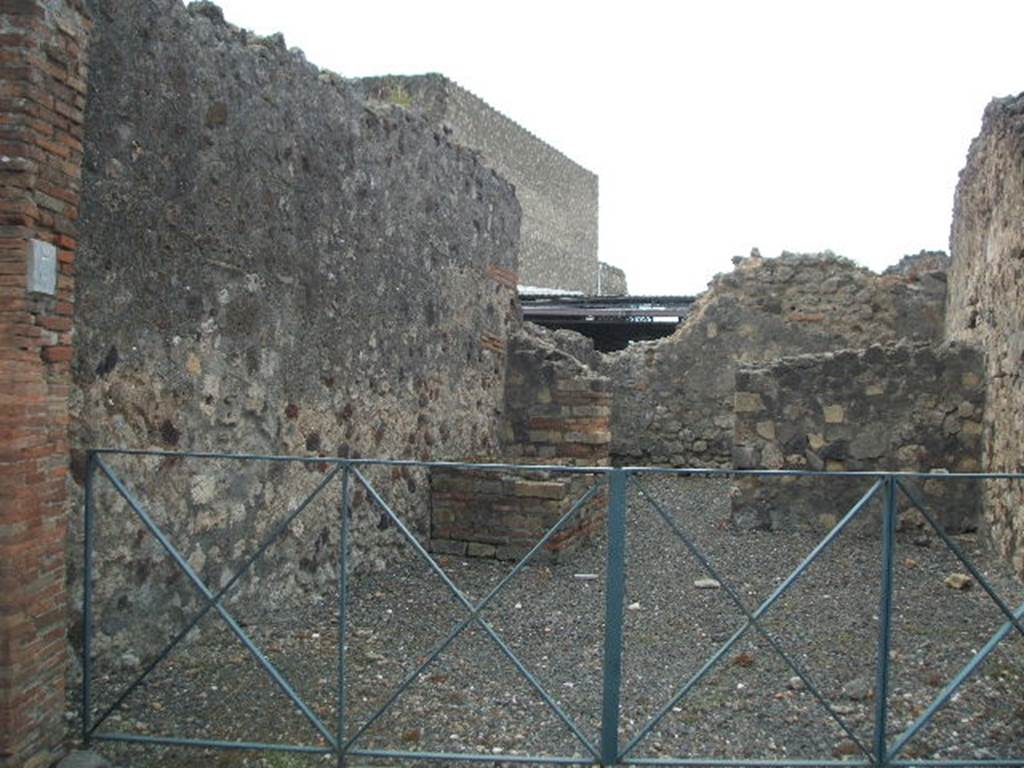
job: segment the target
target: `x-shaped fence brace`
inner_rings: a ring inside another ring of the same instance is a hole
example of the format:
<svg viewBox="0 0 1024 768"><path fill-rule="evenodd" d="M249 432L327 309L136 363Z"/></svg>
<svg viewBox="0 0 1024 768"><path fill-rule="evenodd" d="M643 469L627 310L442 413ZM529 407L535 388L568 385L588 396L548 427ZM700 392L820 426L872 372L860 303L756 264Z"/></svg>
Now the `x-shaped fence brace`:
<svg viewBox="0 0 1024 768"><path fill-rule="evenodd" d="M92 723L90 698L88 693L91 665L91 652L86 643L84 659L85 681L83 688L83 727L85 739L110 737L95 731L112 714L188 634L211 609L217 612L231 631L296 708L331 747L327 749L305 745L291 745L295 750L332 752L337 748L337 739L301 698L279 671L221 603L223 598L237 582L299 515L339 473L341 465L336 466L317 486L309 496L294 509L244 562L232 578L216 594L210 589L122 481L99 456L90 457L146 527L206 601L194 617L100 716ZM86 558L91 558L91 525L86 526ZM90 635L90 602L87 598L85 611L86 637ZM205 740L176 739L177 743L208 744ZM158 742L161 738L135 736L132 740ZM89 589L91 565L86 562L86 589ZM278 748L279 745L262 744L261 748Z"/></svg>
<svg viewBox="0 0 1024 768"><path fill-rule="evenodd" d="M899 479L894 479L895 484L912 505L919 511L931 527L997 606L1007 620L963 668L950 681L936 697L926 710L896 739L887 752L886 760L892 762L913 737L928 724L939 710L1009 634L1015 628L1024 639L1024 601L1014 612L995 590L962 549L948 534L943 527L928 510L918 496ZM1024 759L1018 760L1016 764L1024 765Z"/></svg>
<svg viewBox="0 0 1024 768"><path fill-rule="evenodd" d="M1015 627L1024 638L1024 602L1016 611L1012 610L914 492L896 475L888 475L875 483L797 567L755 611L751 612L728 581L722 578L709 560L678 523L636 479L641 495L710 576L721 584L729 599L745 617L746 622L708 658L706 662L640 730L617 755L617 762L623 762L636 747L704 678L751 628L755 629L800 679L806 688L865 756L869 765L895 765L899 754L930 721ZM803 669L784 650L777 641L760 623L760 619L859 514L884 487L886 495L886 509L883 525L884 564L878 670L879 689L876 693L875 751L870 750L845 723ZM886 746L886 727L892 585L892 553L896 511L895 502L897 490L919 511L931 527L998 607L1007 620L986 643L950 681L921 714L891 745ZM640 764L778 764L778 761L719 761L696 758L689 760L641 759L625 761ZM1024 765L1024 759L967 761L963 764ZM917 761L913 764L951 764L957 761ZM809 760L806 764L823 765L831 761ZM787 766L805 761L786 761Z"/></svg>
<svg viewBox="0 0 1024 768"><path fill-rule="evenodd" d="M300 504L294 508L217 593L213 593L114 471L99 456L90 456L90 478L95 465L108 480L206 601L204 605L113 702L93 721L89 687L91 672L91 650L86 642L84 665L86 682L83 693L83 738L227 748L258 748L364 756L402 756L402 752L354 749L354 743L376 722L431 663L442 654L470 624L478 624L556 715L596 760L598 750L480 614L570 519L599 493L606 483L602 477L585 492L482 600L474 604L455 584L363 474L356 468L338 463ZM337 475L343 473L339 583L342 596L346 588L345 550L347 541L350 472L358 480L376 506L381 509L469 613L391 693L382 706L346 740L344 733L344 672L345 598L340 599L339 632L339 682L337 735L333 735L221 603L224 596ZM215 610L247 650L330 747L139 736L132 734L103 734L96 731L149 676L211 609ZM90 591L92 519L86 527L86 592ZM548 757L547 761L589 764L590 759ZM495 756L437 755L433 758L464 759L483 756L492 761ZM91 601L87 596L85 607L87 630L91 623ZM512 756L520 763L535 759L528 756ZM92 504L90 483L87 504ZM425 753L407 753L422 758Z"/></svg>
<svg viewBox="0 0 1024 768"><path fill-rule="evenodd" d="M854 732L845 724L802 667L788 655L774 637L763 627L759 621L770 608L871 500L882 486L883 481L877 481L818 546L753 614L728 581L721 576L701 549L697 546L673 517L646 491L638 480L633 480L638 484L643 497L697 561L709 576L719 582L730 600L745 617L746 623L732 635L674 695L668 703L654 715L628 743L618 757L620 762L643 740L672 709L677 706L753 627L793 671L849 738L870 758L871 753Z"/></svg>
<svg viewBox="0 0 1024 768"><path fill-rule="evenodd" d="M360 756L379 756L391 753L350 749L351 745L395 702L402 692L474 621L488 636L508 659L522 676L595 759L600 760L597 749L536 678L528 670L488 622L481 617L481 612L547 543L573 515L594 497L604 485L603 478L596 483L566 511L558 521L484 598L475 604L466 597L368 481L356 468L352 471L374 502L395 524L417 553L439 577L469 614L439 643L419 666L405 677L383 705L345 744L345 750Z"/></svg>
<svg viewBox="0 0 1024 768"><path fill-rule="evenodd" d="M677 521L628 469L613 469L592 485L481 600L474 602L462 592L353 462L337 462L310 494L281 521L218 591L211 590L129 489L100 456L90 452L87 475L85 540L83 738L175 745L278 750L337 755L340 765L346 755L405 759L474 760L579 764L765 765L904 765L897 757L1014 628L1024 637L1024 605L1012 610L911 489L896 474L882 475L758 608L752 611ZM563 526L605 487L609 487L609 533L606 590L604 699L601 745L592 743L483 616L483 612ZM746 622L725 641L620 750L618 744L626 491L627 480L631 476L641 495L709 576L717 581ZM416 668L407 673L373 714L347 738L345 734L345 643L347 624L347 553L350 477L354 478L467 612ZM358 749L354 743L385 714L405 691L470 625L477 624L584 748L591 757L484 755ZM867 759L859 762L823 760L751 761L719 760L711 758L629 758L630 754L685 697L707 676L752 628L766 641ZM762 624L760 620L882 490L885 494L882 543L883 555L874 742L870 748L845 723L806 671ZM223 598L340 472L342 476L338 573L339 608L337 724L334 733L319 719L223 605ZM897 490L917 510L998 607L1007 620L891 745L886 741L893 558ZM211 610L215 610L235 636L328 746L209 740L99 733L98 729ZM93 473L99 469L206 601L195 615L99 716L93 719L91 697L91 601ZM913 761L917 764L971 764L1024 765L1024 759L992 761Z"/></svg>

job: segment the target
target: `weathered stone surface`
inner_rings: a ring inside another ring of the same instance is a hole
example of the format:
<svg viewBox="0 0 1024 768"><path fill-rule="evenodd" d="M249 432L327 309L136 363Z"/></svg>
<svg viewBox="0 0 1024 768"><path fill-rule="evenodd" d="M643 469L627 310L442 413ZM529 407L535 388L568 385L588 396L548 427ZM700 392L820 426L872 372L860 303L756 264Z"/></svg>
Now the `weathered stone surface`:
<svg viewBox="0 0 1024 768"><path fill-rule="evenodd" d="M428 121L401 108L365 102L350 84L311 65L278 38L259 38L212 17L207 5L187 9L177 0L131 3L96 0L77 288L75 383L72 430L75 447L104 446L340 456L460 458L495 454L505 386L505 344L516 319L514 279L520 212L512 187ZM262 539L280 511L300 502L324 468L314 464L288 471L139 460L131 465L150 507L160 510L201 575L215 586ZM143 539L129 547L135 530L125 527L123 559L98 579L111 610L97 618L105 631L115 632L157 605L193 599L192 590ZM331 579L337 503L315 508L268 557L289 564L291 575L269 587L258 568L243 584L270 599ZM352 557L356 567L380 567L401 538L358 489ZM380 476L388 500L414 530L427 531L428 487L423 474L404 469Z"/></svg>
<svg viewBox="0 0 1024 768"><path fill-rule="evenodd" d="M896 274L927 279L930 273L941 273L948 272L951 262L950 256L942 251L929 251L923 250L918 253L904 256L898 263L889 267L883 271L884 275Z"/></svg>
<svg viewBox="0 0 1024 768"><path fill-rule="evenodd" d="M984 388L977 376L965 376L983 370L981 353L963 344L921 345L901 344L785 358L764 365L740 368L735 377L750 395L758 395L769 405L766 412L754 413L737 408L734 425L734 462L737 468L834 470L975 471L981 455L982 440L973 417L984 409ZM741 528L777 526L829 528L870 487L870 481L802 479L783 483L768 479L743 477L736 480L732 498L734 521ZM976 482L929 480L923 483L907 480L909 486L918 488L929 511L952 531L976 526L979 517L979 489ZM765 418L784 427L773 434L764 429Z"/></svg>
<svg viewBox="0 0 1024 768"><path fill-rule="evenodd" d="M620 268L603 262L599 262L599 276L598 295L613 296L628 295L628 291L627 278L625 272Z"/></svg>
<svg viewBox="0 0 1024 768"><path fill-rule="evenodd" d="M598 177L487 104L477 96L441 74L365 78L354 83L370 100L397 105L422 115L454 142L479 152L482 161L512 183L523 210L519 265L519 282L524 285L596 294L598 285Z"/></svg>
<svg viewBox="0 0 1024 768"><path fill-rule="evenodd" d="M985 350L987 359L987 408L984 419L983 470L1024 472L1024 326L1024 93L1015 97L994 100L986 109L981 132L972 144L957 188L951 237L951 264L946 332L949 337L976 343ZM985 510L989 533L999 551L1012 560L1017 572L1024 577L1024 482L994 481L985 485Z"/></svg>
<svg viewBox="0 0 1024 768"><path fill-rule="evenodd" d="M927 270L942 263L928 260L918 268L880 276L830 253L815 255L784 254L778 259L739 258L734 272L717 276L673 336L656 342L638 344L592 364L613 381L612 455L624 462L700 466L728 466L732 458L733 407L753 413L773 405L748 396L742 378L732 378L737 367L790 355L859 347L906 338L920 342L939 339L944 308L945 274Z"/></svg>

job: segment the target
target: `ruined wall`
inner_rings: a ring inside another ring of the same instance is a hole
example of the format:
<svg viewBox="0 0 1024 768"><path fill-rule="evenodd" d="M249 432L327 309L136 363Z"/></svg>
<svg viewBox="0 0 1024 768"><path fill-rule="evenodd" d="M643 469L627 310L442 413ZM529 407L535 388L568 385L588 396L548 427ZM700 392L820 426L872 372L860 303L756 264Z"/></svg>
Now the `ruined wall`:
<svg viewBox="0 0 1024 768"><path fill-rule="evenodd" d="M981 134L973 141L957 190L951 236L951 267L946 336L978 344L986 353L988 386L983 468L992 471L1024 471L1024 332L1024 96L994 100L986 109ZM991 535L999 550L1012 560L1018 573L1024 575L1024 488L1020 482L994 483L986 497L986 514Z"/></svg>
<svg viewBox="0 0 1024 768"><path fill-rule="evenodd" d="M593 371L585 364L558 346L552 334L531 324L516 334L512 340L509 351L506 404L502 432L503 455L510 460L538 463L574 464L585 466L605 466L609 464L611 401L611 382Z"/></svg>
<svg viewBox="0 0 1024 768"><path fill-rule="evenodd" d="M911 277L922 277L930 272L948 272L951 263L949 255L942 251L931 251L923 250L915 254L909 254L902 257L898 263L885 269L882 274L888 275L893 274L899 274Z"/></svg>
<svg viewBox="0 0 1024 768"><path fill-rule="evenodd" d="M513 324L519 209L512 188L468 150L455 146L434 126L404 109L364 102L349 84L286 49L281 37L260 38L225 24L216 6L167 0L141 3L95 0L96 27L90 85L76 330L74 433L76 479L82 483L82 450L93 445L265 453L457 459L495 452L505 379L505 341ZM308 491L307 473L252 476L245 489L234 489L230 465L180 479L188 492L164 482L185 464L158 460L133 463L134 481L157 484L146 496L175 526L175 536L213 584L269 524L260 511L289 507ZM114 632L166 597L159 551L137 546L99 578L118 611L98 620ZM336 503L326 505L327 523L314 518L275 556L301 563L307 579L329 581L336 532ZM388 499L416 530L427 533L427 484L424 475L398 468L388 476ZM382 565L397 536L369 509L355 518L355 566ZM214 544L221 533L235 544ZM245 586L259 588L258 573ZM191 592L179 579L174 590Z"/></svg>
<svg viewBox="0 0 1024 768"><path fill-rule="evenodd" d="M597 293L598 275L598 178L468 91L441 75L432 74L423 76L370 78L358 82L369 98L402 105L426 116L438 129L442 129L456 142L479 152L483 162L514 184L523 212L519 266L519 281L522 285Z"/></svg>
<svg viewBox="0 0 1024 768"><path fill-rule="evenodd" d="M610 462L610 383L563 348L553 333L528 323L510 339L505 412L502 421L500 461L509 463L607 466ZM594 476L538 472L519 473L435 468L430 471L431 505L430 547L435 551L449 554L516 559L523 556L595 482ZM551 560L567 552L591 534L602 517L606 501L602 492L570 519L546 544L541 556Z"/></svg>
<svg viewBox="0 0 1024 768"><path fill-rule="evenodd" d="M770 360L787 355L860 347L907 338L920 341L933 340L941 334L946 279L943 272L879 275L829 253L821 255L784 254L779 259L739 258L733 272L717 276L672 337L660 341L636 345L607 357L599 370L613 381L612 455L626 463L701 466L728 466L732 459L734 373L738 365Z"/></svg>
<svg viewBox="0 0 1024 768"><path fill-rule="evenodd" d="M599 272L600 274L598 295L616 296L628 295L628 290L626 274L623 270L619 268L604 262L599 262Z"/></svg>
<svg viewBox="0 0 1024 768"><path fill-rule="evenodd" d="M913 345L907 343L784 358L761 366L739 368L735 375L734 468L799 469L839 471L867 471L874 470L976 472L980 467L985 385L983 355L966 345ZM870 486L870 481L738 478L732 500L734 521L742 527L831 527ZM930 512L952 531L976 526L981 497L975 482L925 481L922 495Z"/></svg>

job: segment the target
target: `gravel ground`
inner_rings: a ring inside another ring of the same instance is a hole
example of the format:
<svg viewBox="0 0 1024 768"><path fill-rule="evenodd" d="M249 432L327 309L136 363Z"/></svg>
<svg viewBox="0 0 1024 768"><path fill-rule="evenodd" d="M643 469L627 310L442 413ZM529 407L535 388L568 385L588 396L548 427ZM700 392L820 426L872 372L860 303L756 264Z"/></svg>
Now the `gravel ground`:
<svg viewBox="0 0 1024 768"><path fill-rule="evenodd" d="M879 537L865 525L845 532L763 618L762 625L821 692L846 730L840 727L765 638L751 630L687 696L673 707L631 755L635 757L697 756L760 759L864 758L856 743L871 747L875 705L873 692L880 576ZM648 477L641 492L632 488L626 547L627 561L620 740L625 745L745 620L724 588L700 588L694 584L708 576L651 506L654 499L685 529L750 611L757 607L816 544L821 536L797 532L738 531L729 524L727 481ZM502 754L588 755L585 748L478 627L469 626L358 739L361 749L493 753L498 764ZM599 744L606 542L599 536L559 563L530 565L503 589L484 613L489 623L593 744ZM194 633L110 719L107 729L143 734L324 744L217 618L208 615ZM893 620L890 739L902 732L1003 622L999 610L980 587L954 589L944 582L963 568L937 537L911 526L897 535ZM409 558L385 572L351 576L347 665L349 735L355 732L467 612L410 549ZM905 758L1019 758L1024 742L1024 641L1015 633L1006 639L954 698L902 753ZM256 600L239 601L229 608L329 728L336 720L337 642L336 595L324 594L282 610L268 610ZM119 766L313 766L327 763L321 756L148 747L103 743L97 749ZM441 556L438 561L471 601L479 600L509 571L511 564ZM1024 587L969 534L956 539L1013 608L1024 600ZM97 708L109 703L148 650L98 661Z"/></svg>

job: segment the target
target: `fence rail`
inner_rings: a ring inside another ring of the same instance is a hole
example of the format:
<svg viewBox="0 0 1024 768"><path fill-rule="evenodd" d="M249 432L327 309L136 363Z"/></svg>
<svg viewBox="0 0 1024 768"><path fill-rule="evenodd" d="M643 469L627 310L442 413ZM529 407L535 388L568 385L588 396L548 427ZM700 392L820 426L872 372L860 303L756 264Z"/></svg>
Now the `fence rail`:
<svg viewBox="0 0 1024 768"><path fill-rule="evenodd" d="M1002 759L910 759L902 756L907 747L1001 643L1015 632L1024 638L1024 602L1015 609L1008 604L913 488L911 481L1024 480L1022 473L824 472L693 468L595 467L299 457L133 450L100 449L89 451L85 483L84 534L82 740L215 749L269 750L334 756L339 767L354 757L453 762L527 763L573 765L846 766L1024 766L1024 755ZM486 595L477 600L465 595L366 474L375 467L589 475L596 479ZM607 492L603 650L599 739L593 740L486 619L485 610L540 553L556 534L602 492ZM633 735L621 744L627 521L632 488L708 576L716 581L744 621L686 680L679 680L674 692ZM867 489L761 604L752 610L694 539L646 486L654 475L699 478L729 477L842 479L863 481ZM478 629L577 740L576 754L537 755L373 749L360 745L360 740L424 671L470 627ZM351 498L357 487L439 579L465 614L425 656L414 661L377 711L355 728L348 718L347 666L350 524ZM639 747L751 631L766 643L858 751L849 759L727 759L688 754L671 757L638 757ZM807 670L762 621L766 615L848 527L872 504L881 505L879 528L881 547L872 739L864 740L844 719ZM251 462L316 464L324 476L303 500L296 502L218 589L207 583L182 550L109 460L118 456ZM225 598L313 503L320 503L336 484L337 526L337 681L335 722L324 722L227 607ZM112 717L208 614L214 613L319 737L321 744L272 743L144 735L104 729ZM889 737L894 551L900 506L914 509L999 609L1003 624L956 674L943 684L929 705L895 738ZM200 596L201 607L100 713L94 707L94 569L97 484L106 482Z"/></svg>

